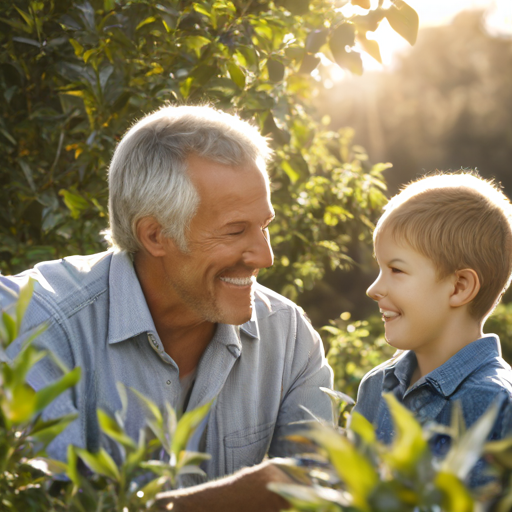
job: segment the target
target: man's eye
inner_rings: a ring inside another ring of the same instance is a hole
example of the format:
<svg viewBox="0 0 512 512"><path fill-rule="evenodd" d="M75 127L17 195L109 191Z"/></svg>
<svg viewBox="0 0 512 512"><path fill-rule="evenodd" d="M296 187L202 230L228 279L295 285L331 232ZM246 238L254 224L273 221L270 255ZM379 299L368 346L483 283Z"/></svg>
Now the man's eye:
<svg viewBox="0 0 512 512"><path fill-rule="evenodd" d="M235 236L240 235L245 231L243 230L238 230L240 231L236 231L228 233L229 236Z"/></svg>

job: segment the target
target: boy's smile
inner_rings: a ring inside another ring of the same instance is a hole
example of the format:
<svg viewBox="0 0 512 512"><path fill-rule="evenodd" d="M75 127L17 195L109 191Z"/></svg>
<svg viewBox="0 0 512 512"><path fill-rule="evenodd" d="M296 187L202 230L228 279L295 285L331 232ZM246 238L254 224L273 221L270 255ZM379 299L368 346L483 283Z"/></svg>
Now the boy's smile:
<svg viewBox="0 0 512 512"><path fill-rule="evenodd" d="M380 275L367 291L368 295L377 302L384 322L386 339L390 345L398 349L427 353L434 351L445 343L450 343L451 329L451 313L453 309L448 302L454 287L454 281L451 275L439 281L433 262L415 250L405 242L397 243L388 231L384 230L379 236L375 248L376 258L380 268Z"/></svg>

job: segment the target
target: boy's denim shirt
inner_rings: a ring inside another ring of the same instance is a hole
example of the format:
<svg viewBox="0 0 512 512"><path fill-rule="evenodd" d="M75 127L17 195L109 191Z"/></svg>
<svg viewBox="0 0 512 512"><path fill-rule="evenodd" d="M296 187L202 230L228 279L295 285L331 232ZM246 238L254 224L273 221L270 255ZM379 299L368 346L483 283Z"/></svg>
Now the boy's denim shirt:
<svg viewBox="0 0 512 512"><path fill-rule="evenodd" d="M498 417L488 439L499 439L512 433L512 369L502 358L499 338L492 334L475 341L463 348L441 366L421 378L409 388L410 379L417 365L416 357L413 351L407 351L375 368L364 377L359 387L357 403L354 409L375 425L378 438L388 444L392 441L394 433L392 418L382 393L393 393L397 399L413 412L422 425L432 421L444 425L450 425L453 402L457 401L461 403L465 421L467 427L471 426L487 409L497 399L501 405ZM442 457L447 453L450 443L450 437L439 434L432 437L430 444L433 454ZM470 485L477 485L481 482L478 474L484 467L485 463L481 459L470 476Z"/></svg>

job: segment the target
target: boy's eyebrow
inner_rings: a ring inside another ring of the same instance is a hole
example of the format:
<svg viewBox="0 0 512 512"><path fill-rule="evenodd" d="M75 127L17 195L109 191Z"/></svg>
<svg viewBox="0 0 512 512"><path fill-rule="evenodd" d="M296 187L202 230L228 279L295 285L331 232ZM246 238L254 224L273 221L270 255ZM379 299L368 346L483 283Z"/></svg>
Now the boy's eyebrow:
<svg viewBox="0 0 512 512"><path fill-rule="evenodd" d="M388 262L388 266L393 264L398 263L406 264L407 263L403 260L399 258L395 258Z"/></svg>

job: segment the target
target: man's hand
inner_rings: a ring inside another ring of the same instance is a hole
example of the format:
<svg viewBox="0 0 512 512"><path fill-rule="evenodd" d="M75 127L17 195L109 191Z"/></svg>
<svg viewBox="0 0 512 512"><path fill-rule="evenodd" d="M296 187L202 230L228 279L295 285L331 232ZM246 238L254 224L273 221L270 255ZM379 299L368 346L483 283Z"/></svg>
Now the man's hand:
<svg viewBox="0 0 512 512"><path fill-rule="evenodd" d="M154 506L154 510L171 510L175 512L263 512L276 512L289 509L290 505L285 499L267 489L267 484L271 482L293 483L292 479L285 474L272 460L268 460L258 465L243 469L232 475L218 480L181 490L162 493L157 496L157 500Z"/></svg>

